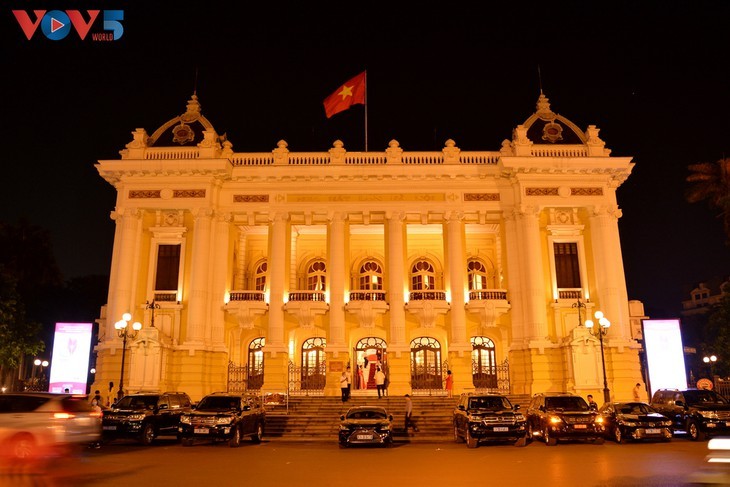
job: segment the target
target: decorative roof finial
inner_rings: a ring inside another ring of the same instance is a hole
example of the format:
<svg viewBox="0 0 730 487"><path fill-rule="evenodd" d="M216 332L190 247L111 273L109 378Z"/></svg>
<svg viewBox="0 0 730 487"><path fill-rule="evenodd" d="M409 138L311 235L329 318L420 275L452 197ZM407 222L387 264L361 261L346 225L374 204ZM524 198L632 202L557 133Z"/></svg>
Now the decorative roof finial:
<svg viewBox="0 0 730 487"><path fill-rule="evenodd" d="M536 105L536 112L539 117L543 119L550 119L554 118L554 114L551 110L549 100L541 91Z"/></svg>

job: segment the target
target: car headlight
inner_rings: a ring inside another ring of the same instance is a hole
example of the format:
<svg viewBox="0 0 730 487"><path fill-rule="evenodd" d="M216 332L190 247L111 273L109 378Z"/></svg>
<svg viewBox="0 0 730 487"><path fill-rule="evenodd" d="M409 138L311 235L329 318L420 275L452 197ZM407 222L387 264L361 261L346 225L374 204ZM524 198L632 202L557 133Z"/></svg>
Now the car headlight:
<svg viewBox="0 0 730 487"><path fill-rule="evenodd" d="M380 428L381 431L389 431L390 429L390 425L381 425Z"/></svg>
<svg viewBox="0 0 730 487"><path fill-rule="evenodd" d="M637 423L633 421L621 419L618 422L619 425L630 426L632 427L637 425Z"/></svg>
<svg viewBox="0 0 730 487"><path fill-rule="evenodd" d="M603 416L597 416L594 418L594 422L597 424L602 424L606 421L605 420Z"/></svg>
<svg viewBox="0 0 730 487"><path fill-rule="evenodd" d="M552 424L557 424L562 423L562 419L558 416L550 416L549 418L549 422Z"/></svg>
<svg viewBox="0 0 730 487"><path fill-rule="evenodd" d="M128 419L131 421L140 421L144 420L145 416L145 414L144 413L141 413L137 414L133 414L128 416Z"/></svg>
<svg viewBox="0 0 730 487"><path fill-rule="evenodd" d="M230 417L220 417L216 419L216 423L219 424L224 425L231 424L232 420L232 418Z"/></svg>
<svg viewBox="0 0 730 487"><path fill-rule="evenodd" d="M515 416L515 420L518 422L526 421L525 420L525 418L523 414L516 414Z"/></svg>
<svg viewBox="0 0 730 487"><path fill-rule="evenodd" d="M182 423L186 424L190 424L191 422L191 418L188 416L181 416L180 421Z"/></svg>
<svg viewBox="0 0 730 487"><path fill-rule="evenodd" d="M666 427L668 427L672 426L672 421L670 420L666 420L668 421L663 421L661 424Z"/></svg>
<svg viewBox="0 0 730 487"><path fill-rule="evenodd" d="M340 431L349 431L349 427L346 425L340 425Z"/></svg>
<svg viewBox="0 0 730 487"><path fill-rule="evenodd" d="M699 413L702 417L710 419L717 419L718 417L717 412L713 411L700 411Z"/></svg>

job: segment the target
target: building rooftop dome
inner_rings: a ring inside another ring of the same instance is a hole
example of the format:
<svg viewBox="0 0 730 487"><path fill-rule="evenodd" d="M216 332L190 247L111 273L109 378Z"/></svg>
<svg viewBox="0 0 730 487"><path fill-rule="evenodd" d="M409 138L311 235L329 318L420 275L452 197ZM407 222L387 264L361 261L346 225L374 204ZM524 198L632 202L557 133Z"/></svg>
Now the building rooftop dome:
<svg viewBox="0 0 730 487"><path fill-rule="evenodd" d="M187 108L185 113L170 120L158 128L147 141L147 145L151 147L154 146L164 147L171 146L195 146L201 142L204 137L203 132L207 130L214 130L213 126L207 118L202 115L201 107L195 92L187 103Z"/></svg>
<svg viewBox="0 0 730 487"><path fill-rule="evenodd" d="M585 144L587 140L586 134L572 122L566 118L553 112L550 107L549 99L541 92L536 105L536 112L527 119L523 125L527 130L527 137L535 144Z"/></svg>

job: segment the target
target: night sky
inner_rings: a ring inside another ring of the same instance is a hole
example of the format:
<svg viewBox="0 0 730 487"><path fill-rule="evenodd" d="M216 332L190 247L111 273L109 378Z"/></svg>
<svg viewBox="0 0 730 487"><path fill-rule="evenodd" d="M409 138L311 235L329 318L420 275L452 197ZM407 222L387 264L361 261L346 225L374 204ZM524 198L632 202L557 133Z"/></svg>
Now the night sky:
<svg viewBox="0 0 730 487"><path fill-rule="evenodd" d="M449 137L463 150L499 150L502 141L534 112L541 85L554 110L584 129L594 123L614 156L632 156L636 164L632 176L619 188L620 227L629 298L643 300L651 318L677 317L686 293L699 282L730 275L730 253L716 212L703 203L689 205L683 198L688 163L716 160L730 154L729 8L726 2L545 2L495 7L488 2L465 5L455 2L375 9L370 2L324 7L311 2L255 4L251 2L178 2L68 2L5 2L0 12L0 38L3 139L0 220L15 222L22 218L51 231L56 257L66 278L109 273L114 227L108 215L114 208L115 192L93 168L98 159L116 159L137 126L149 133L182 112L195 89L205 115L220 134L226 133L236 152L270 152L282 138L292 151L326 151L340 138L348 150L364 150L363 106L359 106L326 120L321 101L343 82L362 71L368 70L368 150L382 151L393 138L406 150L440 150ZM50 41L39 28L28 41L12 13L12 9L82 9L93 9L124 10L123 35L118 41L94 42L90 33L102 32L101 13L84 41L72 30L65 39Z"/></svg>

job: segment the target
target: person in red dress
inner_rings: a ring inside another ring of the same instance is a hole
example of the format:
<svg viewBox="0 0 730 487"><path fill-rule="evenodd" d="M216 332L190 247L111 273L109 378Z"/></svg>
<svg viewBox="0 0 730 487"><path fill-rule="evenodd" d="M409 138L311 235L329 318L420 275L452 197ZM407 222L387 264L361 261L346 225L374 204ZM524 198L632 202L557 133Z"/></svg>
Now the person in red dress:
<svg viewBox="0 0 730 487"><path fill-rule="evenodd" d="M453 377L452 372L451 370L447 370L447 374L445 382L445 386L447 393L447 394L450 399L453 395Z"/></svg>

